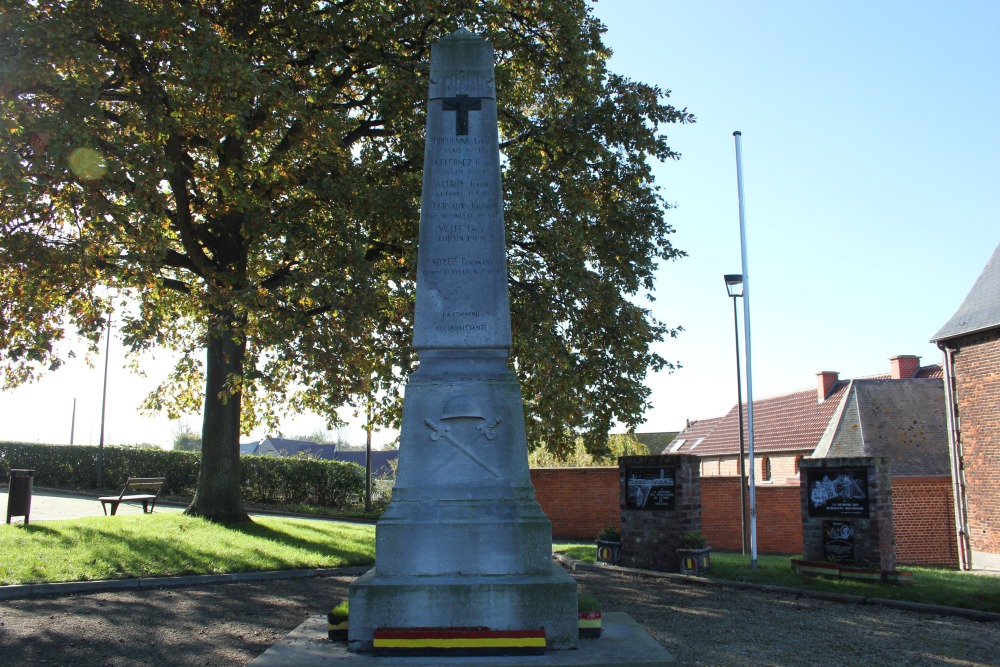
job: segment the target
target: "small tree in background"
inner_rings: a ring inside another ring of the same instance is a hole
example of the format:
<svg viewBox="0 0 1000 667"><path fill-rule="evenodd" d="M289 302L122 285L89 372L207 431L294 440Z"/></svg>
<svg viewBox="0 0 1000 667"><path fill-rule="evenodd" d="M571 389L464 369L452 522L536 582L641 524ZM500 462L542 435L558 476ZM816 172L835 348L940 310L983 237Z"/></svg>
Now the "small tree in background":
<svg viewBox="0 0 1000 667"><path fill-rule="evenodd" d="M184 424L177 427L174 434L172 449L180 451L201 452L202 446L202 439L200 433L196 432L189 424Z"/></svg>

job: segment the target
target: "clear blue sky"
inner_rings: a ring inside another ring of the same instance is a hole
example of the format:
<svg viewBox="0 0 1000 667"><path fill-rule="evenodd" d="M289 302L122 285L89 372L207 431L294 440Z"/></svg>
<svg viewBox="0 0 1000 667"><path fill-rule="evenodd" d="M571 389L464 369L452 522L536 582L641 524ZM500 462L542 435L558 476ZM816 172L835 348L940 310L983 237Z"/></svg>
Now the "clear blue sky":
<svg viewBox="0 0 1000 667"><path fill-rule="evenodd" d="M682 160L655 168L666 199L678 206L667 215L677 231L672 241L689 256L660 268L653 311L660 320L686 328L679 339L666 342L658 351L683 365L678 372L649 377L653 405L641 430L679 430L686 420L719 416L736 402L733 311L721 277L741 270L733 130L742 131L751 310L754 397L760 398L811 388L819 370L839 371L844 378L887 372L891 355L916 354L924 364L940 362L940 353L927 341L956 310L1000 240L1000 215L997 211L1000 89L1000 1L841 1L836 2L600 0L595 11L608 28L605 41L614 51L611 70L671 90L673 103L697 114L697 124L667 128L671 145L683 153ZM76 443L98 443L102 370L100 358L93 371L76 362L32 386L0 394L3 439L68 442L73 398L77 398ZM137 382L123 369L121 355L113 345L106 443L169 443L175 426L165 419L139 418L134 411L150 382ZM284 435L302 435L322 426L322 419L305 417L287 423ZM144 365L155 378L161 368L148 361ZM361 431L353 428L346 435L362 443Z"/></svg>
<svg viewBox="0 0 1000 667"><path fill-rule="evenodd" d="M1000 3L989 1L934 2L873 0L860 2L601 0L596 11L607 27L606 43L613 49L612 70L672 90L672 102L695 113L698 123L669 129L670 144L684 156L655 172L667 199L678 206L667 215L677 231L672 240L690 256L662 267L658 277L654 311L660 319L687 329L679 338L662 346L661 354L684 364L681 371L649 378L653 405L641 430L678 430L686 420L723 415L736 401L733 313L721 276L741 271L734 130L741 130L749 274L754 398L772 396L813 387L817 371L832 370L849 377L888 372L890 356L914 353L926 364L940 362L940 352L927 341L957 308L1000 240L997 157L1000 153Z"/></svg>

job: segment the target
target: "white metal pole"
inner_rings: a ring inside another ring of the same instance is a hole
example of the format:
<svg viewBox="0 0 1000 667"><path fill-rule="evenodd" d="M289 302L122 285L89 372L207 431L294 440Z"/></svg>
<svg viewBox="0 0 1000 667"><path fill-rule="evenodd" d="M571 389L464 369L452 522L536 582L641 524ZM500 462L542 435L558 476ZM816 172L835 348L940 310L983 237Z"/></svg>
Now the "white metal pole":
<svg viewBox="0 0 1000 667"><path fill-rule="evenodd" d="M109 311L108 318L108 322L106 346L102 399L100 431L100 435L97 464L97 482L98 488L101 488L103 483L104 445L106 404L106 399L108 376L108 367L110 346L111 330L111 315Z"/></svg>
<svg viewBox="0 0 1000 667"><path fill-rule="evenodd" d="M757 543L756 520L754 444L751 343L750 314L750 288L748 270L742 167L741 131L734 131L737 169L739 215L743 280L743 295L744 315L747 399L749 478L749 500L750 536L751 557L750 568L757 569Z"/></svg>

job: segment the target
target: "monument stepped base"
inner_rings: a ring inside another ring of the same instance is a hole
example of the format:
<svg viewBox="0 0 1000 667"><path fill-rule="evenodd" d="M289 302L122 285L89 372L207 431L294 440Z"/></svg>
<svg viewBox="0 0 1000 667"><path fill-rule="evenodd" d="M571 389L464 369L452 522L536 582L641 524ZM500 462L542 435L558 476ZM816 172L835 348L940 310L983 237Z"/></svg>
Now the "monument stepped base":
<svg viewBox="0 0 1000 667"><path fill-rule="evenodd" d="M389 667L397 665L425 665L465 667L495 667L515 665L546 667L608 667L655 667L677 665L676 659L626 613L605 613L603 617L604 634L598 639L581 639L576 650L549 651L540 656L411 657L375 657L369 654L349 653L345 644L331 642L327 637L327 625L325 616L312 616L286 637L250 663L250 667Z"/></svg>
<svg viewBox="0 0 1000 667"><path fill-rule="evenodd" d="M521 630L545 628L547 646L551 649L571 649L577 644L576 581L558 565L550 562L549 573L536 575L474 575L382 577L373 568L350 585L350 606L349 637L351 650L370 651L375 630L380 627L485 627L495 630Z"/></svg>

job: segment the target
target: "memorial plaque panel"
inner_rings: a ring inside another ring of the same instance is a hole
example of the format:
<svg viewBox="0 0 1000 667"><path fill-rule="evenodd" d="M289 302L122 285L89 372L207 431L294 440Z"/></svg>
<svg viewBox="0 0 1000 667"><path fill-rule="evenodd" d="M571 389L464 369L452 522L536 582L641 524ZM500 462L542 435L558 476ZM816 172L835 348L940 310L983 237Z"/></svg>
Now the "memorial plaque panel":
<svg viewBox="0 0 1000 667"><path fill-rule="evenodd" d="M807 471L807 489L809 496L809 517L869 517L869 497L866 469L828 469Z"/></svg>
<svg viewBox="0 0 1000 667"><path fill-rule="evenodd" d="M674 510L676 486L675 481L675 469L664 467L634 467L626 469L627 488L626 501L626 508L630 509L651 510Z"/></svg>
<svg viewBox="0 0 1000 667"><path fill-rule="evenodd" d="M854 535L853 524L847 521L823 520L824 550L825 560L841 564L851 564L855 563Z"/></svg>

